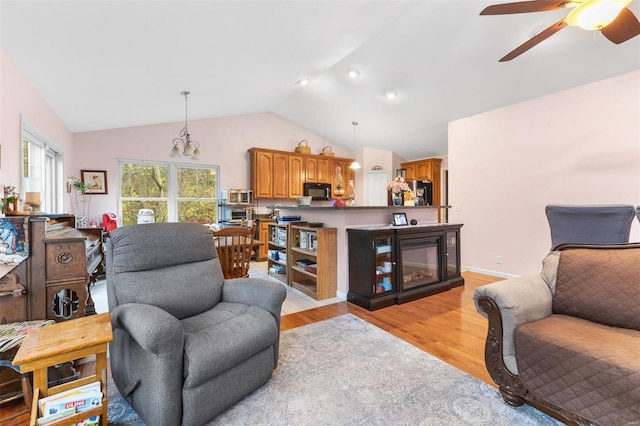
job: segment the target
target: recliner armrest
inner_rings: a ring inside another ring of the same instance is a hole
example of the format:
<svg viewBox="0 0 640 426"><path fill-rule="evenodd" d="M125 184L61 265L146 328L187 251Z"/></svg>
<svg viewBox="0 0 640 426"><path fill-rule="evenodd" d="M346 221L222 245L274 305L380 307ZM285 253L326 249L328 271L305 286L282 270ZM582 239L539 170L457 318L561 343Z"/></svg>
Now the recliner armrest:
<svg viewBox="0 0 640 426"><path fill-rule="evenodd" d="M487 297L493 300L499 309L502 322L503 357L508 367L513 373L517 373L515 363L510 361L515 356L513 334L515 329L518 325L547 317L552 313L552 291L539 273L501 281L476 288L473 298L478 312L487 318L487 314L478 303L480 297Z"/></svg>
<svg viewBox="0 0 640 426"><path fill-rule="evenodd" d="M222 301L236 303L241 303L260 307L270 312L274 317L279 325L280 314L283 303L286 297L286 290L282 284L259 278L238 278L225 280L222 292Z"/></svg>
<svg viewBox="0 0 640 426"><path fill-rule="evenodd" d="M113 329L121 329L131 336L139 345L147 351L158 355L163 353L179 351L182 352L183 348L183 331L182 326L179 320L165 311L155 306L151 305L135 303L127 303L116 307L111 313L111 320Z"/></svg>

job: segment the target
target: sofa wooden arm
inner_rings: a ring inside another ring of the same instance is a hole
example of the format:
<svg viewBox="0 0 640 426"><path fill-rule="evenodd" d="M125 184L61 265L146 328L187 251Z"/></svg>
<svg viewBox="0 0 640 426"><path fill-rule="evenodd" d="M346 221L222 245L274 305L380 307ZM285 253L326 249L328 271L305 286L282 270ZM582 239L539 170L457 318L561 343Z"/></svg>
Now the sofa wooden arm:
<svg viewBox="0 0 640 426"><path fill-rule="evenodd" d="M509 404L516 407L521 405L525 402L524 397L527 393L527 389L518 376L511 373L505 365L503 357L503 330L502 319L499 307L494 300L485 296L481 296L477 301L478 306L487 314L488 322L488 330L485 345L485 364L490 375L499 388L504 400Z"/></svg>

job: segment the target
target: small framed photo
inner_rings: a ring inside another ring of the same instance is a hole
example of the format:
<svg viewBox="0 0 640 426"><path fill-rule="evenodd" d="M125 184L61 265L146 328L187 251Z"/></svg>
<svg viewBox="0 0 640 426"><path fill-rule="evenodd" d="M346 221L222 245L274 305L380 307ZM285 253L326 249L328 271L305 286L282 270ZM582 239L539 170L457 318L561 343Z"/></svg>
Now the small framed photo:
<svg viewBox="0 0 640 426"><path fill-rule="evenodd" d="M86 170L81 170L81 182L87 186L86 194L107 194L107 184L106 171Z"/></svg>
<svg viewBox="0 0 640 426"><path fill-rule="evenodd" d="M393 213L393 225L398 226L404 225L408 225L408 223L406 213Z"/></svg>

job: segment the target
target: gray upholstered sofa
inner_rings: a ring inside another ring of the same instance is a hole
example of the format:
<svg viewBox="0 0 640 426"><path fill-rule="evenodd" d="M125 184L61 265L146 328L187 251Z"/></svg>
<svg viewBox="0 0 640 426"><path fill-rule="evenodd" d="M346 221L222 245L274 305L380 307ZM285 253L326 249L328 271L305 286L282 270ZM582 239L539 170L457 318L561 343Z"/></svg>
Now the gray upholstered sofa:
<svg viewBox="0 0 640 426"><path fill-rule="evenodd" d="M111 231L107 243L107 288L114 338L110 345L110 362L113 379L120 392L148 425L199 425L207 423L219 413L268 381L278 361L280 313L287 292L281 284L266 280L247 278L224 280L211 232L204 226L191 223L160 223L127 226Z"/></svg>
<svg viewBox="0 0 640 426"><path fill-rule="evenodd" d="M489 319L489 327L485 350L485 359L488 371L499 387L505 401L516 407L526 402L561 416L571 424L616 426L640 423L640 243L610 245L562 245L544 259L542 274L519 277L479 287L475 291L474 298L478 311Z"/></svg>

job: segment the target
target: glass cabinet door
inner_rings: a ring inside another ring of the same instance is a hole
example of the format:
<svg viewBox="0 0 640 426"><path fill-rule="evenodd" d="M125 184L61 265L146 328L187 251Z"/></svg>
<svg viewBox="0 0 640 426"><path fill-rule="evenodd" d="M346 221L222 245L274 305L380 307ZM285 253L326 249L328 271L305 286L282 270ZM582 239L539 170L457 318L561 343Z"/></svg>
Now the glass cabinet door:
<svg viewBox="0 0 640 426"><path fill-rule="evenodd" d="M446 278L448 279L454 277L460 276L459 254L458 239L458 231L446 231Z"/></svg>
<svg viewBox="0 0 640 426"><path fill-rule="evenodd" d="M373 248L375 255L375 281L373 285L372 293L373 295L386 293L395 291L395 287L393 277L394 268L393 249L393 236L386 236L382 237L377 237L373 239Z"/></svg>

